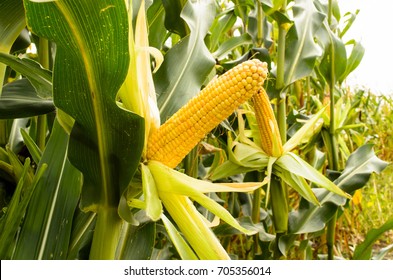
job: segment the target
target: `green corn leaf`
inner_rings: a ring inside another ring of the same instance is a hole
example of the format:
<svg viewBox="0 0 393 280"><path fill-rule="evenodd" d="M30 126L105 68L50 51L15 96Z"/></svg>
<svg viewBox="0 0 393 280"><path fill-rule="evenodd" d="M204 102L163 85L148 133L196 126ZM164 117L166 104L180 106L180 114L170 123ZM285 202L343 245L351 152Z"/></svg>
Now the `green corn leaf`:
<svg viewBox="0 0 393 280"><path fill-rule="evenodd" d="M15 182L19 182L24 171L24 166L21 162L17 155L7 146L6 145L6 150L9 162L12 167L12 171L14 178ZM34 175L32 170L29 170L28 174L26 176L26 180L28 180L30 184L33 179L33 175Z"/></svg>
<svg viewBox="0 0 393 280"><path fill-rule="evenodd" d="M169 235L181 258L184 260L197 260L198 258L190 247L183 238L180 233L165 215L162 215L162 220Z"/></svg>
<svg viewBox="0 0 393 280"><path fill-rule="evenodd" d="M345 19L346 17L345 24L344 28L340 31L339 36L340 38L344 38L343 37L346 33L351 27L355 21L358 14L360 10L358 8L355 12L355 13L348 12L344 15Z"/></svg>
<svg viewBox="0 0 393 280"><path fill-rule="evenodd" d="M18 259L66 259L67 255L73 217L74 213L79 201L82 182L82 177L79 171L74 168L67 159L67 154L68 136L63 130L57 122L55 122L49 141L39 163L38 168L44 165L48 166L37 186L35 191L31 199L13 258Z"/></svg>
<svg viewBox="0 0 393 280"><path fill-rule="evenodd" d="M142 182L143 188L143 192L146 206L145 210L147 215L148 216L154 221L156 221L161 217L163 210L161 202L159 198L154 179L149 169L146 165L142 164L141 163Z"/></svg>
<svg viewBox="0 0 393 280"><path fill-rule="evenodd" d="M233 153L234 154L229 156L230 160L235 162L242 166L250 168L259 169L261 169L267 166L268 160L268 156L267 156L259 149L258 148L241 143L236 143L234 149Z"/></svg>
<svg viewBox="0 0 393 280"><path fill-rule="evenodd" d="M320 204L310 186L305 180L303 177L294 174L277 166L274 167L275 170L274 174L278 176L285 182L295 190L304 198L310 202L316 205Z"/></svg>
<svg viewBox="0 0 393 280"><path fill-rule="evenodd" d="M209 260L224 259L228 260L230 259L227 253L220 243L220 242L206 223L205 219L195 207L192 202L188 197L167 192L160 193L160 197L166 209L181 231L184 235L191 246L198 256L199 259Z"/></svg>
<svg viewBox="0 0 393 280"><path fill-rule="evenodd" d="M208 178L214 181L232 176L248 172L255 170L255 168L245 167L228 160L224 162L218 166L209 174Z"/></svg>
<svg viewBox="0 0 393 280"><path fill-rule="evenodd" d="M0 3L0 53L9 53L14 42L25 27L25 17L23 5L23 0L2 0ZM6 68L4 64L0 63L0 97L1 94Z"/></svg>
<svg viewBox="0 0 393 280"><path fill-rule="evenodd" d="M283 146L284 154L285 152L289 152L291 151L300 145L309 141L313 136L319 132L323 124L324 123L319 121L322 115L325 111L326 107L325 107L320 110L299 129Z"/></svg>
<svg viewBox="0 0 393 280"><path fill-rule="evenodd" d="M96 219L96 213L90 212L83 212L79 209L76 209L72 225L72 229L69 244L67 258L68 260L83 259L88 259L88 252L86 253L87 250L83 250L91 245Z"/></svg>
<svg viewBox="0 0 393 280"><path fill-rule="evenodd" d="M234 4L235 4L234 11L237 16L241 18L244 24L247 24L248 22L248 16L251 10L254 8L255 2L251 0L233 0Z"/></svg>
<svg viewBox="0 0 393 280"><path fill-rule="evenodd" d="M241 166L252 168L263 168L267 166L269 158L262 150L246 137L244 129L240 128L240 133L238 139L233 140L231 134L228 135L228 154L229 160ZM243 121L240 122L243 123Z"/></svg>
<svg viewBox="0 0 393 280"><path fill-rule="evenodd" d="M8 153L7 152L4 148L0 147L0 161L2 161L6 163L9 163Z"/></svg>
<svg viewBox="0 0 393 280"><path fill-rule="evenodd" d="M303 199L298 210L293 212L289 213L288 228L288 232L292 234L299 234L306 233L317 232L321 230L325 227L327 222L333 217L337 210L337 205L331 201L325 202L318 206L309 202ZM316 189L319 190L315 192L317 197L319 201L323 200L328 192L324 190Z"/></svg>
<svg viewBox="0 0 393 280"><path fill-rule="evenodd" d="M26 160L15 191L5 214L0 221L0 259L7 259L12 258L12 251L15 245L15 238L19 229L27 207L38 181L41 177L47 166L42 166L37 172L33 180L30 179L28 174L31 167L29 157Z"/></svg>
<svg viewBox="0 0 393 280"><path fill-rule="evenodd" d="M351 53L347 61L345 72L340 76L339 81L341 83L347 78L349 74L355 70L359 65L361 62L363 58L365 53L365 49L363 45L359 42L354 41L350 43L354 44L353 45Z"/></svg>
<svg viewBox="0 0 393 280"><path fill-rule="evenodd" d="M247 33L245 33L240 36L234 37L233 37L222 43L214 53L212 53L213 57L217 59L217 60L221 60L223 59L231 52L235 49L241 46L245 48L253 43L251 35Z"/></svg>
<svg viewBox="0 0 393 280"><path fill-rule="evenodd" d="M10 50L12 45L25 26L25 17L23 5L23 0L2 0L0 3L0 52L4 52L8 53Z"/></svg>
<svg viewBox="0 0 393 280"><path fill-rule="evenodd" d="M225 39L226 33L232 28L235 23L237 18L232 9L226 11L220 15L217 16L214 21L211 27L210 31L211 35L210 38L209 47L210 51L216 51L217 47L220 45L220 41Z"/></svg>
<svg viewBox="0 0 393 280"><path fill-rule="evenodd" d="M345 102L343 97L340 98L340 99L336 101L335 108L335 117L334 115L335 128L341 128L347 120L347 117L351 108L351 103L349 102Z"/></svg>
<svg viewBox="0 0 393 280"><path fill-rule="evenodd" d="M318 199L321 203L321 206L319 207L308 202L302 201L298 211L291 212L289 218L289 233L297 233L316 232L323 229L328 221L329 221L336 212L339 205L344 205L346 200L339 196L326 190L320 189L315 189L314 191ZM379 159L375 154L370 144L367 144L357 149L348 159L345 168L339 177L333 182L344 191L348 193L352 193L356 190L365 186L369 179L372 173L380 173L387 165L387 163Z"/></svg>
<svg viewBox="0 0 393 280"><path fill-rule="evenodd" d="M30 0L28 1L39 3L43 3L50 2L59 1L57 0Z"/></svg>
<svg viewBox="0 0 393 280"><path fill-rule="evenodd" d="M155 179L158 190L159 188L159 193L168 193L190 197L197 202L232 226L245 233L250 234L254 233L240 226L227 210L203 193L210 192L248 192L252 191L266 183L267 182L252 184L243 188L239 187L234 187L218 184L214 184L210 182L196 179L188 176L175 170L169 168L158 162L150 161L148 166Z"/></svg>
<svg viewBox="0 0 393 280"><path fill-rule="evenodd" d="M344 192L332 182L328 179L306 162L298 156L294 154L289 152L280 157L276 162L277 165L281 167L281 168L298 176L300 176L334 193L338 194L343 197L350 198L350 196Z"/></svg>
<svg viewBox="0 0 393 280"><path fill-rule="evenodd" d="M336 185L343 189L346 193L351 193L360 188L368 181L372 173L380 173L387 167L388 163L378 158L374 153L372 144L365 144L359 148L348 158L345 169L344 169L339 178L335 180Z"/></svg>
<svg viewBox="0 0 393 280"><path fill-rule="evenodd" d="M258 232L260 240L263 241L270 241L274 240L275 236L275 235L268 233L264 227L262 223L254 224L251 217L249 216L243 216L236 220L238 220L239 224L248 229L253 231ZM241 234L242 232L234 228L227 224L221 224L214 228L214 233L218 236L229 236L237 234Z"/></svg>
<svg viewBox="0 0 393 280"><path fill-rule="evenodd" d="M42 152L40 149L25 129L21 129L21 131L20 131L23 138L24 143L29 151L30 154L35 163L39 163L41 160L42 156Z"/></svg>
<svg viewBox="0 0 393 280"><path fill-rule="evenodd" d="M156 223L148 221L138 226L133 226L129 224L125 225L124 226L120 242L121 250L118 250L118 254L117 259L130 260L148 260L151 258L155 243L156 231Z"/></svg>
<svg viewBox="0 0 393 280"><path fill-rule="evenodd" d="M21 79L7 84L3 88L2 96L0 98L0 119L24 118L49 113L54 111L55 107L52 100L42 98L38 96L35 89L27 79Z"/></svg>
<svg viewBox="0 0 393 280"><path fill-rule="evenodd" d="M185 6L181 14L182 18L186 21L190 29L190 34L185 37L177 44L172 47L165 55L163 64L154 76L155 87L158 95L158 106L160 110L161 122L164 122L191 98L199 92L202 85L215 64L214 60L204 42L205 37L215 16L215 6L214 1L208 1L198 0L196 1L188 1Z"/></svg>
<svg viewBox="0 0 393 280"><path fill-rule="evenodd" d="M325 51L324 55L321 61L319 66L319 70L326 81L329 82L332 80L332 74L335 81L339 81L340 77L342 77L346 71L347 67L347 55L345 45L341 39L335 34L331 30L325 21L323 25L318 32L318 38ZM334 63L332 63L332 58L334 58Z"/></svg>
<svg viewBox="0 0 393 280"><path fill-rule="evenodd" d="M165 26L167 30L173 33L175 33L181 36L182 37L186 36L190 31L188 26L185 20L181 17L181 13L187 1L185 0L162 0L162 3L165 9Z"/></svg>
<svg viewBox="0 0 393 280"><path fill-rule="evenodd" d="M268 0L261 0L262 5L264 13L268 16L274 19L279 24L291 23L291 21L288 15L287 14L282 12L281 9L284 1L282 0L272 0L274 1Z"/></svg>
<svg viewBox="0 0 393 280"><path fill-rule="evenodd" d="M259 148L255 144L250 141L246 139L245 135L241 136L243 138L242 141L247 141L247 144L233 140L231 136L232 135L228 135L228 155L229 159L222 164L218 166L213 170L209 176L210 179L215 180L221 179L226 177L248 172L256 170L262 170L267 167L269 161L269 157Z"/></svg>
<svg viewBox="0 0 393 280"><path fill-rule="evenodd" d="M348 146L347 142L344 138L343 135L339 135L337 138L337 142L341 153L342 153L345 160L349 157L351 152L349 147Z"/></svg>
<svg viewBox="0 0 393 280"><path fill-rule="evenodd" d="M167 36L168 31L165 27L164 23L165 19L165 10L161 0L154 0L151 6L148 8L146 18L147 16L149 33L148 35L149 37L149 45L158 49L161 49Z"/></svg>
<svg viewBox="0 0 393 280"><path fill-rule="evenodd" d="M127 186L139 163L143 142L143 119L118 107L115 101L116 94L127 74L129 58L128 49L128 17L124 0L85 1L66 0L42 3L25 2L26 13L28 26L38 35L53 41L57 43L56 59L53 72L54 101L56 106L76 120L70 136L68 158L84 174L84 185L82 197L83 207L96 211L99 205L107 207L117 207L121 195Z"/></svg>
<svg viewBox="0 0 393 280"><path fill-rule="evenodd" d="M48 70L42 68L40 64L33 60L26 58L19 58L8 54L0 53L0 66L2 62L3 63L9 66L26 77L30 82L36 90L37 95L42 98L48 99L52 99L52 73Z"/></svg>
<svg viewBox="0 0 393 280"><path fill-rule="evenodd" d="M290 234L286 234L279 237L278 241L277 239L278 245L278 247L281 253L286 257L287 257L287 253L292 246L293 246L297 236L295 235Z"/></svg>
<svg viewBox="0 0 393 280"><path fill-rule="evenodd" d="M285 57L285 85L287 86L299 79L309 75L313 71L316 60L322 53L320 47L314 42L314 37L317 31L322 25L325 15L319 12L315 7L312 1L306 0L299 0L293 7L294 23L290 29L288 30L286 42Z"/></svg>

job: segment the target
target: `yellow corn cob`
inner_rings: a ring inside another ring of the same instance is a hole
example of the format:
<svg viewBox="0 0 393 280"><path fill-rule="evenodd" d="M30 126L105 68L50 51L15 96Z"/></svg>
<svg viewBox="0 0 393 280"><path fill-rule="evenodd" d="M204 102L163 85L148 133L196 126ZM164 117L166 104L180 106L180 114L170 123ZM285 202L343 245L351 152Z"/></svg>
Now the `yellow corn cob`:
<svg viewBox="0 0 393 280"><path fill-rule="evenodd" d="M269 98L264 89L262 87L258 93L253 96L252 100L254 105L254 109L259 130L260 133L261 147L266 154L270 156L278 157L282 155L283 149L278 126L273 110L270 103Z"/></svg>
<svg viewBox="0 0 393 280"><path fill-rule="evenodd" d="M213 80L196 96L192 99L161 126L149 136L147 148L147 159L159 161L172 168L176 167L182 160L205 136L209 132L232 113L237 107L249 99L260 90L267 75L267 64L255 59L238 65L218 78Z"/></svg>

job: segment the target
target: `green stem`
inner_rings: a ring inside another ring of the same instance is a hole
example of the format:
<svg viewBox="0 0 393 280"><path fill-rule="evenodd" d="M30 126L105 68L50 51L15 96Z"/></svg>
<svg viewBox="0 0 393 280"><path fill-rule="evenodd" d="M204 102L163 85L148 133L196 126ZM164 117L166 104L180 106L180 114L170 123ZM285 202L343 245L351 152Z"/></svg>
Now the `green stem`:
<svg viewBox="0 0 393 280"><path fill-rule="evenodd" d="M279 259L282 255L282 254L278 246L280 237L286 234L288 229L288 201L287 186L280 181L277 177L273 176L271 180L271 187L270 192L272 212L272 217L275 230L276 234L276 238L274 252L274 258Z"/></svg>
<svg viewBox="0 0 393 280"><path fill-rule="evenodd" d="M279 241L282 235L286 234L288 227L288 196L287 194L288 190L286 184L274 176L271 179L270 197L273 215L273 222L276 233L276 238L274 252L274 258L278 259L282 257L282 254L279 248ZM287 129L286 112L286 92L284 91L285 85L285 50L287 30L288 26L285 24L280 24L278 31L277 63L276 89L281 92L278 98L277 117L281 140L283 144L286 142ZM287 4L287 0L284 0L280 11L285 13Z"/></svg>
<svg viewBox="0 0 393 280"><path fill-rule="evenodd" d="M0 147L6 147L4 146L8 143L9 133L10 129L9 128L8 120L4 119L1 119L0 122Z"/></svg>
<svg viewBox="0 0 393 280"><path fill-rule="evenodd" d="M185 173L189 176L195 178L199 177L198 176L198 145L195 147L194 147L186 157L184 160L184 165Z"/></svg>
<svg viewBox="0 0 393 280"><path fill-rule="evenodd" d="M38 146L41 150L44 150L46 144L47 126L47 119L46 115L41 115L37 117L37 135L36 142ZM39 61L42 66L47 69L49 69L50 65L50 59L49 42L47 39L41 38L40 37L39 42L38 55Z"/></svg>
<svg viewBox="0 0 393 280"><path fill-rule="evenodd" d="M2 174L3 178L10 180L17 180L14 169L12 165L7 163L3 161L0 161L0 169L4 175L3 176Z"/></svg>
<svg viewBox="0 0 393 280"><path fill-rule="evenodd" d="M278 260L282 258L283 256L283 255L279 247L279 241L281 237L285 235L285 233L276 233L276 237L274 245L273 258L274 260Z"/></svg>
<svg viewBox="0 0 393 280"><path fill-rule="evenodd" d="M335 236L335 232L337 217L337 210L336 212L330 221L328 222L327 227L327 235L326 235L328 254L328 260L333 260L334 258L334 252Z"/></svg>
<svg viewBox="0 0 393 280"><path fill-rule="evenodd" d="M327 157L330 159L329 166L332 170L338 171L339 167L338 146L336 137L335 116L335 105L334 92L336 80L335 77L335 48L332 40L330 46L330 60L331 64L330 67L330 75L331 77L329 85L330 99L330 127L329 131L330 145L330 149L327 149L331 152L331 156ZM327 239L328 259L333 261L334 257L334 249L335 237L337 214L337 210L333 217L327 225ZM333 12L332 1L333 0L329 0L328 5L328 20L329 26L331 25Z"/></svg>
<svg viewBox="0 0 393 280"><path fill-rule="evenodd" d="M309 75L306 79L306 93L307 91L306 100L306 112L311 113L310 111L311 109L311 91L310 78Z"/></svg>
<svg viewBox="0 0 393 280"><path fill-rule="evenodd" d="M6 64L0 63L0 95L1 97L2 89L4 82L6 71L6 67L8 66L4 65Z"/></svg>
<svg viewBox="0 0 393 280"><path fill-rule="evenodd" d="M242 3L241 4L239 0L236 0L235 2L234 0L236 8L237 7L241 7L238 9L237 10L239 14L239 16L243 21L244 19L243 24L243 29L241 33L243 34L247 32L248 28L248 22L246 21L247 17L247 14L245 13L244 12L242 8L241 9Z"/></svg>
<svg viewBox="0 0 393 280"><path fill-rule="evenodd" d="M281 90L284 86L284 82L285 60L285 46L287 30L284 24L279 26L278 35L277 58L277 67L276 88Z"/></svg>
<svg viewBox="0 0 393 280"><path fill-rule="evenodd" d="M105 208L101 208L97 216L97 220L90 253L90 259L95 260L111 260L115 259L116 253L117 248L121 233L121 230L123 223L117 212L117 207L109 207Z"/></svg>
<svg viewBox="0 0 393 280"><path fill-rule="evenodd" d="M255 190L253 194L253 198L252 205L253 205L252 210L252 219L253 223L259 223L260 221L260 205L262 196L262 192L261 188L259 188Z"/></svg>
<svg viewBox="0 0 393 280"><path fill-rule="evenodd" d="M332 153L330 158L333 159L329 163L330 170L331 169L337 171L339 168L338 143L337 145L335 119L336 118L335 113L335 101L334 97L335 79L335 72L334 67L335 63L334 56L334 47L332 43L331 48L331 80L329 85L330 97L330 118L329 131L331 147L330 151Z"/></svg>
<svg viewBox="0 0 393 280"><path fill-rule="evenodd" d="M281 96L283 96L279 98L278 105L277 117L277 121L279 128L282 144L286 143L286 136L287 132L286 125L287 127L286 116L286 93L282 93Z"/></svg>
<svg viewBox="0 0 393 280"><path fill-rule="evenodd" d="M47 125L47 119L46 115L39 115L37 118L37 134L36 143L37 145L40 149L42 152L45 148L46 143Z"/></svg>
<svg viewBox="0 0 393 280"><path fill-rule="evenodd" d="M276 85L276 89L280 90L280 94L278 100L278 124L280 132L281 139L284 144L286 141L286 92L284 91L285 83L284 77L285 69L285 46L286 42L287 26L284 24L279 25L278 37L277 60L277 70ZM285 12L286 5L286 1L284 1L283 8L282 8Z"/></svg>
<svg viewBox="0 0 393 280"><path fill-rule="evenodd" d="M301 108L304 106L304 93L302 89L302 81L298 80L294 82L293 86L294 92L298 101L298 105L300 109Z"/></svg>
<svg viewBox="0 0 393 280"><path fill-rule="evenodd" d="M4 84L6 76L7 65L3 63L0 63L0 98L2 93L2 88ZM0 53L4 53L8 54L10 51L12 43L8 48L8 46L3 46L5 45L0 44Z"/></svg>
<svg viewBox="0 0 393 280"><path fill-rule="evenodd" d="M260 222L260 212L262 197L262 190L260 187L253 192L252 203L252 207L251 214L253 223L256 224ZM264 174L261 172L254 172L255 176L254 179L259 182L262 182L264 178Z"/></svg>
<svg viewBox="0 0 393 280"><path fill-rule="evenodd" d="M258 224L260 221L260 207L262 196L262 192L261 188L256 189L253 194L252 209L252 214L251 212L252 217L251 217L254 224ZM256 234L253 236L254 240L254 249L253 253L255 257L256 254L259 254L259 236L260 235Z"/></svg>
<svg viewBox="0 0 393 280"><path fill-rule="evenodd" d="M252 209L251 217L254 224L258 224L260 221L260 208L262 197L262 192L261 188L256 189L253 194ZM262 3L259 1L257 1L258 6L257 9L257 47L262 47L263 45L263 31L264 13L262 7ZM258 254L259 254L260 249L259 244L259 234L256 234L253 236L254 240L254 244L253 248L254 248L253 252L254 256ZM259 171L257 174L259 183L263 180L262 175Z"/></svg>
<svg viewBox="0 0 393 280"><path fill-rule="evenodd" d="M335 115L335 105L334 92L336 80L335 77L335 50L333 42L332 42L330 47L331 59L331 74L330 72L331 77L329 85L330 101L330 121L329 130L331 141L332 162L329 163L329 167L334 170L338 170L338 165L339 161L338 156L338 147L336 138Z"/></svg>
<svg viewBox="0 0 393 280"><path fill-rule="evenodd" d="M50 65L50 57L49 42L47 39L41 38L40 37L39 42L38 56L40 64L44 67L44 68L49 69Z"/></svg>
<svg viewBox="0 0 393 280"><path fill-rule="evenodd" d="M328 20L327 18L329 26L331 26L332 21L333 9L332 0L329 0L328 3Z"/></svg>
<svg viewBox="0 0 393 280"><path fill-rule="evenodd" d="M259 1L256 3L258 4L257 13L257 43L257 47L262 47L263 43L263 27L264 15L262 7L262 3Z"/></svg>
<svg viewBox="0 0 393 280"><path fill-rule="evenodd" d="M271 188L270 192L271 196L271 204L273 215L273 222L275 229L275 233L286 233L288 228L288 201L287 188L283 186L280 179L275 176L273 176L271 180Z"/></svg>

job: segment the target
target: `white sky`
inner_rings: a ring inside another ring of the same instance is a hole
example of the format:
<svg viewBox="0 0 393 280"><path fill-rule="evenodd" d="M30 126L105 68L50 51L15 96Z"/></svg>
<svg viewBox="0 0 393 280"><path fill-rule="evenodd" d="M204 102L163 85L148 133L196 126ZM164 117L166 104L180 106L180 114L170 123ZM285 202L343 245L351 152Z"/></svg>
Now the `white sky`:
<svg viewBox="0 0 393 280"><path fill-rule="evenodd" d="M377 94L393 95L393 27L392 20L393 0L338 0L341 13L342 16L347 12L355 12L358 8L360 11L354 23L345 36L344 41L353 38L360 41L365 48L365 54L361 63L358 67L347 79L347 84L363 86L370 89Z"/></svg>

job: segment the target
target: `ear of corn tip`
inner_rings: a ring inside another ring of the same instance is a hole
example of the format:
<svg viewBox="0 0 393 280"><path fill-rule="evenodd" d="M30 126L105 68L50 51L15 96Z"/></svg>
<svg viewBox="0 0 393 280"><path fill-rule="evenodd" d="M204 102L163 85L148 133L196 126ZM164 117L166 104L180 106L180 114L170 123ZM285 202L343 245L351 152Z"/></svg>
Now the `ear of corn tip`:
<svg viewBox="0 0 393 280"><path fill-rule="evenodd" d="M267 64L256 59L253 59L239 64L216 79L212 80L199 94L192 99L161 126L151 134L148 140L147 153L147 159L159 161L172 168L176 167L181 161L205 136L222 121L231 115L236 108L249 99L261 89L268 73Z"/></svg>
<svg viewBox="0 0 393 280"><path fill-rule="evenodd" d="M268 96L262 87L258 93L254 95L252 99L254 107L255 114L258 125L260 135L261 147L262 149L267 155L277 157L282 156L283 150L281 139L277 122L272 108Z"/></svg>

